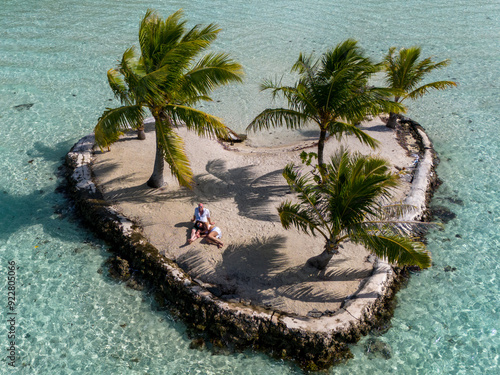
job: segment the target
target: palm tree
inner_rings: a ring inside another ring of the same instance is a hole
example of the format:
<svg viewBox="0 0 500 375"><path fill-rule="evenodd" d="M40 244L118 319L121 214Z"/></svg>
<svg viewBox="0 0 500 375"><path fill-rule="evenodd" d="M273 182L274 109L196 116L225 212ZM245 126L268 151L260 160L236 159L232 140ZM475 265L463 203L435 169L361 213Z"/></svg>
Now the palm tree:
<svg viewBox="0 0 500 375"><path fill-rule="evenodd" d="M413 47L400 49L396 54L396 47L391 47L385 57L383 62L386 74L386 80L389 87L400 92L394 96L394 102L400 103L407 98L412 99L416 99L424 95L431 89L443 90L449 87L457 86L455 81L438 81L429 83L419 86L420 83L426 75L437 69L443 68L449 64L449 60L445 60L438 62L433 62L431 56L419 61L421 50L417 45ZM390 111L389 119L387 126L391 128L396 128L397 114Z"/></svg>
<svg viewBox="0 0 500 375"><path fill-rule="evenodd" d="M323 182L319 184L314 171L303 175L291 163L284 168L283 175L292 191L297 193L298 203L294 203L290 200L284 202L278 207L279 217L284 228L288 229L293 226L299 230L314 236L321 235L326 240L323 253L308 260L308 264L320 269L325 269L333 255L337 253L344 242L349 240L354 243L363 245L374 254L401 265L417 265L422 268L430 267L430 256L422 243L414 241L408 236L411 230L424 223L411 221L401 221L396 218L414 207L399 204L383 205L383 203L391 198L391 190L398 185L398 177L389 172L389 164L384 160L376 157L350 153L342 149L331 158L331 162L325 165Z"/></svg>
<svg viewBox="0 0 500 375"><path fill-rule="evenodd" d="M155 189L164 185L163 173L164 161L169 165L171 172L177 179L180 185L190 187L193 175L184 148L183 141L174 130L183 123L190 130L197 132L201 136L225 137L228 131L221 120L194 107L199 101L211 101L209 94L215 88L234 81L241 82L243 73L241 65L235 62L226 53L209 53L196 60L200 54L205 51L216 38L220 30L214 23L204 27L197 25L188 30L185 21L181 20L182 12L177 11L163 21L154 11L148 10L140 25L139 32L140 56L137 56L133 48L126 50L118 67L108 71L108 81L116 97L121 100L123 106L112 109L106 109L95 127L96 142L101 147L107 147L118 139L119 135L130 127L137 129L142 128L147 109L155 119L156 143L156 154L153 173L147 184Z"/></svg>
<svg viewBox="0 0 500 375"><path fill-rule="evenodd" d="M320 132L318 146L318 165L322 166L324 144L327 134L333 135L340 139L344 134L353 134L362 142L374 147L379 143L356 126L366 116L391 111L399 112L402 107L398 104L387 100L388 95L392 95L392 90L367 86L370 76L381 69L380 65L375 64L365 56L355 40L348 39L331 50L327 51L319 60L314 61L313 54L306 58L302 53L290 71L299 73L299 80L292 86L282 86L280 81L265 80L261 86L261 90L271 90L273 99L282 96L288 102L288 108L277 108L264 110L252 121L246 130L258 130L281 126L285 126L290 129L297 129L307 123L314 122L319 126Z"/></svg>

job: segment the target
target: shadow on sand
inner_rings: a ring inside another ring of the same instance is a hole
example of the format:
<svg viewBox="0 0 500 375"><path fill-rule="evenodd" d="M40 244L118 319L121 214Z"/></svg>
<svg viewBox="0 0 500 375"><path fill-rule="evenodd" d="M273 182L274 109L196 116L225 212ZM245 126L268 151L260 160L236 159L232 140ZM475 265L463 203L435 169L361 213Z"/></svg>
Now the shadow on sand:
<svg viewBox="0 0 500 375"><path fill-rule="evenodd" d="M207 259L206 255L198 249L190 250L179 257L176 263L194 278L207 283L215 284L220 290L220 296L250 300L254 303L266 305L271 298L274 309L279 309L284 298L304 303L319 302L317 303L333 302L340 303L344 301L345 295L324 287L324 282L344 282L363 279L370 274L372 270L360 270L349 268L337 267L344 260L333 258L328 269L320 271L306 264L294 267L284 268L287 263L285 248L285 236L274 236L270 237L253 238L250 242L230 245L223 251L221 260Z"/></svg>
<svg viewBox="0 0 500 375"><path fill-rule="evenodd" d="M282 170L276 170L261 176L256 175L252 166L247 166L228 169L224 160L217 159L208 161L205 168L207 173L196 175L194 179L193 190L182 188L173 190L161 189L156 190L148 187L145 183L129 187L120 188L107 192L108 200L128 203L159 203L177 199L190 199L193 204L202 201L216 202L228 198L233 198L237 206L239 215L256 220L267 221L278 221L276 210L267 208L270 199L277 196L283 196L289 193L289 188L282 176ZM99 175L109 175L112 170L118 168L117 163L108 163L104 166L100 165L95 167ZM126 181L134 178L134 174L127 174L108 182L107 184L127 185ZM246 189L240 189L243 185Z"/></svg>

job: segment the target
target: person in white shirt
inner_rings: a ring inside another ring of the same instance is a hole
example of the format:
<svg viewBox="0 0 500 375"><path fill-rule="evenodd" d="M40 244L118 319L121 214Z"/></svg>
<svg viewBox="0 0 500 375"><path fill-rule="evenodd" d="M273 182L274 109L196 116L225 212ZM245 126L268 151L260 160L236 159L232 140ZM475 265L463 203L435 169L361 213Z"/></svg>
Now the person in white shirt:
<svg viewBox="0 0 500 375"><path fill-rule="evenodd" d="M201 203L195 208L194 214L190 221L195 224L191 232L191 238L187 241L190 243L194 242L198 238L199 238L202 232L208 232L210 225L213 225L214 223L211 219L210 215L210 211Z"/></svg>

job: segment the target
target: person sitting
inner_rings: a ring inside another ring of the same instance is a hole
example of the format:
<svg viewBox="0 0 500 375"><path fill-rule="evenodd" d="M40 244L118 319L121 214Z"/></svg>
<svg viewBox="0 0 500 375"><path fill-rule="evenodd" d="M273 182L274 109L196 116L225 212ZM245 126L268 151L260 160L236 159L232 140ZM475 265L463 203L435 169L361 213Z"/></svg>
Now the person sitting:
<svg viewBox="0 0 500 375"><path fill-rule="evenodd" d="M202 236L202 234L208 233L208 232L202 221L196 221L194 227L193 227L191 232L191 236L188 240L189 245L190 244L194 242L194 241Z"/></svg>
<svg viewBox="0 0 500 375"><path fill-rule="evenodd" d="M210 225L213 225L214 223L211 219L210 215L210 211L201 203L199 203L195 210L193 216L190 221L195 223L194 227L192 228L190 240L189 238L188 242L190 243L194 242L198 238L199 238L202 232L208 232Z"/></svg>

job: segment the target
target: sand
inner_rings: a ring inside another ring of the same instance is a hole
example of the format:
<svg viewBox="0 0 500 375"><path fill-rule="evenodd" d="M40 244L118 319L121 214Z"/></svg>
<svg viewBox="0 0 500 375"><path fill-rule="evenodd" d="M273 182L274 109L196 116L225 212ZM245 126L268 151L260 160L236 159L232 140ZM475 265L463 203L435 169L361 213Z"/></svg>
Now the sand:
<svg viewBox="0 0 500 375"><path fill-rule="evenodd" d="M247 143L231 145L212 139L201 138L183 128L177 130L183 138L195 177L194 189L181 188L171 176L166 165L165 174L167 185L160 189L150 189L145 184L152 172L155 152L154 128L150 125L146 127L147 140L137 140L134 133L127 134L111 147L111 152L96 152L93 168L96 182L115 209L142 226L145 236L161 253L174 260L195 279L203 283L215 285L218 294L227 299L262 305L292 314L305 315L314 310L334 312L339 309L345 298L356 293L362 281L372 273L373 259L364 248L348 243L331 261L326 270L319 271L306 265L307 259L322 252L324 244L323 237L311 237L294 229L284 230L279 221L276 208L281 202L292 197L281 173L284 166L291 161L300 166L299 154L303 148L306 152L317 151L313 141L318 133L312 132L299 144L275 147L251 147L251 138ZM375 154L391 161L395 171L410 167L413 160L397 142L395 133L389 129L378 118L361 126L367 133L381 142L381 147L374 151L353 138L341 142L352 151ZM200 201L210 210L212 219L222 231L223 248L219 249L202 239L192 244L186 243L193 225L190 221L196 206ZM325 157L331 155L342 145L332 137L325 144ZM395 192L395 202L404 199L409 189L409 183L403 181L401 188Z"/></svg>

